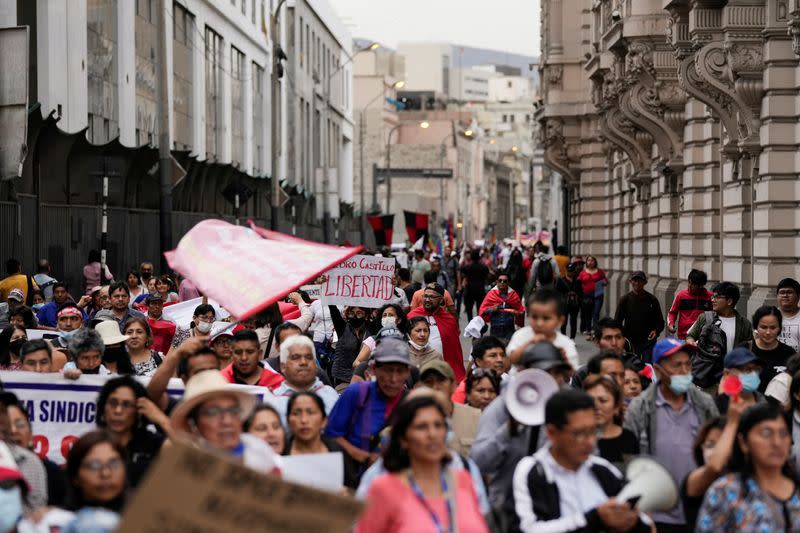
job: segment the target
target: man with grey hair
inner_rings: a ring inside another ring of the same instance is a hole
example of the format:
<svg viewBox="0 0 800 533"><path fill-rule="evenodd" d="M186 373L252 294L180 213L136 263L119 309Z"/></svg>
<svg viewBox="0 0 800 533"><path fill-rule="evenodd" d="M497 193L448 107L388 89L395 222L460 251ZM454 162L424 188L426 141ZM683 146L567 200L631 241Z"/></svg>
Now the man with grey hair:
<svg viewBox="0 0 800 533"><path fill-rule="evenodd" d="M105 348L102 338L98 332L93 329L85 328L81 328L76 333L71 336L68 342L68 348L70 360L64 367L64 377L76 378L74 371L78 370L77 375L86 374L93 374L108 375L111 373L102 363L102 358Z"/></svg>
<svg viewBox="0 0 800 533"><path fill-rule="evenodd" d="M294 335L284 340L280 346L280 367L285 381L272 391L277 400L275 406L284 421L287 414L286 409L289 398L297 392L314 392L322 399L325 405L326 415L330 414L332 409L339 397L338 393L330 386L323 383L317 376L316 356L314 342L304 335Z"/></svg>

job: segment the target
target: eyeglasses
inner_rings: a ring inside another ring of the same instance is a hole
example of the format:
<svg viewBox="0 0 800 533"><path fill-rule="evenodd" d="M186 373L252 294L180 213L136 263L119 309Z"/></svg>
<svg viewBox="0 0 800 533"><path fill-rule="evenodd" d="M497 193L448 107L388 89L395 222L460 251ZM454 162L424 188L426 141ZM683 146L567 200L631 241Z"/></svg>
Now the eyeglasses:
<svg viewBox="0 0 800 533"><path fill-rule="evenodd" d="M94 473L98 473L105 469L109 470L111 472L115 472L119 470L123 467L123 463L120 459L116 458L104 463L98 460L93 460L85 462L81 465L81 467Z"/></svg>
<svg viewBox="0 0 800 533"><path fill-rule="evenodd" d="M724 295L716 294L712 294L711 299L714 300L727 299L728 297Z"/></svg>
<svg viewBox="0 0 800 533"><path fill-rule="evenodd" d="M29 428L29 424L27 420L20 418L15 421L12 425L14 429L20 430L24 430Z"/></svg>
<svg viewBox="0 0 800 533"><path fill-rule="evenodd" d="M497 282L497 284L502 284L507 285L509 282L509 280L505 279L498 279Z"/></svg>
<svg viewBox="0 0 800 533"><path fill-rule="evenodd" d="M588 428L580 430L571 430L564 428L571 435L575 441L583 442L587 442L596 438L597 432L596 428Z"/></svg>
<svg viewBox="0 0 800 533"><path fill-rule="evenodd" d="M778 297L791 297L796 296L797 293L793 290L782 290L777 292Z"/></svg>
<svg viewBox="0 0 800 533"><path fill-rule="evenodd" d="M117 400L116 398L112 398L107 401L107 405L113 410L119 408L125 411L133 410L136 406L136 403L129 400Z"/></svg>
<svg viewBox="0 0 800 533"><path fill-rule="evenodd" d="M229 415L232 417L237 418L241 416L242 410L240 406L235 406L227 408L215 407L211 407L207 409L203 410L198 413L201 417L212 419L222 419L225 415Z"/></svg>

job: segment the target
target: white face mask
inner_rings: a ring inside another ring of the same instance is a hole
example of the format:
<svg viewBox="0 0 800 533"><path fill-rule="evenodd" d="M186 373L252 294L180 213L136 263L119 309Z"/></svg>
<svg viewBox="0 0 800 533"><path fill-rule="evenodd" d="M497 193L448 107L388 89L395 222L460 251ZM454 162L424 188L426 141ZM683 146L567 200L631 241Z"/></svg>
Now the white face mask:
<svg viewBox="0 0 800 533"><path fill-rule="evenodd" d="M382 327L396 327L397 325L397 321L396 317L390 316L385 316L387 317L382 317L381 322Z"/></svg>
<svg viewBox="0 0 800 533"><path fill-rule="evenodd" d="M195 323L195 328L201 333L206 334L210 332L214 324L202 321L199 321Z"/></svg>
<svg viewBox="0 0 800 533"><path fill-rule="evenodd" d="M419 351L421 351L425 349L429 344L429 343L423 344L425 345L420 345L414 342L414 341L408 340L409 344L415 349Z"/></svg>

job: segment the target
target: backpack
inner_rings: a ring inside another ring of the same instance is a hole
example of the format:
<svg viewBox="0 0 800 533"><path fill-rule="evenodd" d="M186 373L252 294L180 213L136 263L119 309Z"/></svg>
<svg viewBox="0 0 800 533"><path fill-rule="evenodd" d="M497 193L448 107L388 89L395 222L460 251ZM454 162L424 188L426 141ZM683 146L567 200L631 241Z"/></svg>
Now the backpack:
<svg viewBox="0 0 800 533"><path fill-rule="evenodd" d="M720 382L722 375L724 358L727 348L726 333L721 329L719 320L715 320L712 311L704 311L705 323L701 330L697 344L697 349L691 360L693 381L698 387L707 388Z"/></svg>
<svg viewBox="0 0 800 533"><path fill-rule="evenodd" d="M552 263L550 257L542 256L539 260L536 273L536 278L540 284L544 286L553 284L555 278Z"/></svg>

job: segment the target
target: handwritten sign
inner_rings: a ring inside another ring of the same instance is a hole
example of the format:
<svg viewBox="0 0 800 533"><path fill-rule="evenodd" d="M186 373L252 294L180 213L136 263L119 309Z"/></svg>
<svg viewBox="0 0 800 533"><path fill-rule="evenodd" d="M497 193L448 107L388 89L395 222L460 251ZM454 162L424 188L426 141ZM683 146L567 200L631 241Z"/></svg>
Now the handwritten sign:
<svg viewBox="0 0 800 533"><path fill-rule="evenodd" d="M321 294L322 285L304 285L300 287L300 290L304 291L312 300L316 300L320 298Z"/></svg>
<svg viewBox="0 0 800 533"><path fill-rule="evenodd" d="M342 262L334 268L326 273L327 281L322 287L321 301L326 305L347 305L374 308L380 307L392 299L394 295L394 280L395 262L394 258L390 258L356 255Z"/></svg>
<svg viewBox="0 0 800 533"><path fill-rule="evenodd" d="M98 393L107 380L118 376L83 375L77 380L66 379L59 373L38 373L18 371L0 371L0 378L6 391L14 393L28 412L33 432L33 451L41 457L46 457L58 464L64 464L70 448L78 437L96 428L96 406ZM276 404L275 397L264 387L238 385L229 385L233 388L241 388L250 392L257 396L261 402ZM180 398L183 394L184 384L180 379L172 378L169 383L167 391L170 396ZM137 377L136 379L146 386L150 378Z"/></svg>
<svg viewBox="0 0 800 533"><path fill-rule="evenodd" d="M354 499L286 482L277 477L265 475L220 455L199 449L182 440L174 440L171 446L165 446L124 511L118 533L181 532L189 531L197 533L250 533L254 531L283 533L294 532L348 532L361 509L362 505Z"/></svg>

